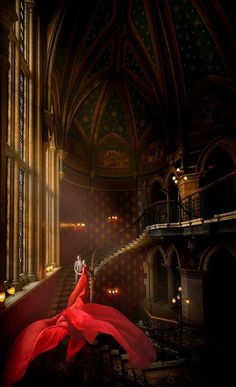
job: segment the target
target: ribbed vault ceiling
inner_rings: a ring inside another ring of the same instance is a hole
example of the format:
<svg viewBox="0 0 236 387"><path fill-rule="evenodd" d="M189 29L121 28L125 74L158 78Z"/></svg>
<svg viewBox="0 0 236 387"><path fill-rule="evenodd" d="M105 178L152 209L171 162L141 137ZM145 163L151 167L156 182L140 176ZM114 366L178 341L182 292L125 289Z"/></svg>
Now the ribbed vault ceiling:
<svg viewBox="0 0 236 387"><path fill-rule="evenodd" d="M184 149L186 111L194 95L208 79L223 83L234 78L234 70L230 57L230 51L233 45L235 24L232 17L235 7L231 1L167 0L151 1L139 0L107 0L103 1L81 0L63 2L53 2L44 9L48 16L47 76L46 81L49 86L48 103L53 109L53 123L57 147L67 152L74 169L83 174L121 178L135 177L156 171L168 161L168 156L175 153L178 148Z"/></svg>

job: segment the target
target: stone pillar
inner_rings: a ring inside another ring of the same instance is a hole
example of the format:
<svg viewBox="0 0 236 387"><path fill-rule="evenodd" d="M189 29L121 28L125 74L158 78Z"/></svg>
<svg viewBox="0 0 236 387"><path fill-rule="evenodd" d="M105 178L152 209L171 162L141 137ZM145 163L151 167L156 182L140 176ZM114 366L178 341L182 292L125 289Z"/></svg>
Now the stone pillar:
<svg viewBox="0 0 236 387"><path fill-rule="evenodd" d="M172 301L173 297L177 297L176 296L178 289L175 288L176 281L175 280L175 274L173 266L169 265L163 265L166 269L167 270L168 282L168 304L169 302L172 306Z"/></svg>
<svg viewBox="0 0 236 387"><path fill-rule="evenodd" d="M59 215L60 209L60 190L59 163L59 156L58 151L55 152L54 165L55 185L54 190L55 188L55 202L56 200L55 207L55 215L54 224L55 232L54 236L55 240L55 249L54 253L55 259L55 264L56 266L60 266L60 213Z"/></svg>
<svg viewBox="0 0 236 387"><path fill-rule="evenodd" d="M147 303L150 307L151 309L151 304L154 302L157 297L156 291L155 280L155 264L154 266L153 262L144 262L143 264L144 270L145 275L146 273L146 278L144 282L146 286L146 301Z"/></svg>
<svg viewBox="0 0 236 387"><path fill-rule="evenodd" d="M27 266L28 270L27 272L28 278L30 282L35 281L37 277L36 272L35 257L37 256L35 252L35 230L34 226L35 222L35 192L34 192L36 184L35 176L31 175L29 177L29 188L28 186L29 195L28 206L29 204L28 225L28 262ZM35 127L34 118L34 102L33 77L30 77L28 81L29 83L29 87L28 91L30 104L29 109L29 120L28 124L29 126L29 164L32 169L34 169L34 158L35 154L34 143L35 134L34 125ZM30 0L26 1L28 21L28 37L29 41L27 47L27 58L30 72L33 74L34 68L34 56L33 51L34 43L33 18L34 2Z"/></svg>
<svg viewBox="0 0 236 387"><path fill-rule="evenodd" d="M8 75L9 65L8 54L9 44L8 37L10 28L17 19L17 17L14 6L14 3L6 0L1 0L0 3L0 236L1 234L0 243L0 261L1 265L0 276L0 283L4 281L6 273L6 204L7 194L6 170L7 166L6 161L6 144L8 121Z"/></svg>
<svg viewBox="0 0 236 387"><path fill-rule="evenodd" d="M181 278L182 294L182 315L184 320L194 325L198 326L203 325L204 321L203 298L203 280L204 272L198 270L194 270L180 269ZM191 303L187 304L185 301L187 297Z"/></svg>

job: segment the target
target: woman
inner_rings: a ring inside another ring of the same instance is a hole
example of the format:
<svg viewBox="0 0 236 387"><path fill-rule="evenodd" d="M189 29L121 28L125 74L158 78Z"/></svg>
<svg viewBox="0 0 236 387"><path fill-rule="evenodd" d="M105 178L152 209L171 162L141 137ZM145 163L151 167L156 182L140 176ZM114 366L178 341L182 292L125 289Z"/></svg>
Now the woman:
<svg viewBox="0 0 236 387"><path fill-rule="evenodd" d="M76 300L79 294L80 297L85 303L88 302L89 296L89 277L88 270L85 259L82 260L82 265L81 274L79 279L75 288L71 294L68 300L67 307L71 306Z"/></svg>
<svg viewBox="0 0 236 387"><path fill-rule="evenodd" d="M147 368L156 358L156 353L152 344L149 339L141 329L134 324L125 316L115 308L95 303L86 303L85 301L88 297L88 292L89 282L88 271L85 260L83 263L82 274L77 285L69 298L67 308L60 313L51 318L36 321L25 328L18 336L9 351L1 386L6 387L11 387L22 378L31 362L40 354L56 347L65 337L69 338L65 362L72 362L78 352L82 349L86 342L93 343L98 335L102 333L110 335L122 346L127 353L131 365L135 368Z"/></svg>

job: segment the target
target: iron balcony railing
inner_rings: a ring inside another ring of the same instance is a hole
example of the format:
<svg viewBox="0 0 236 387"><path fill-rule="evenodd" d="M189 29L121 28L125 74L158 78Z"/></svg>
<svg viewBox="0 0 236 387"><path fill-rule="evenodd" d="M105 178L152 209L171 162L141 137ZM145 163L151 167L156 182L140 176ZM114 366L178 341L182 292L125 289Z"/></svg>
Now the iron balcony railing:
<svg viewBox="0 0 236 387"><path fill-rule="evenodd" d="M179 200L159 201L155 203L150 207L145 210L141 219L143 227L151 226L155 224L166 224L182 222L200 218L205 219L209 219L216 215L232 212L236 210L236 172L232 172L232 173L219 179L218 180L203 187L191 194Z"/></svg>
<svg viewBox="0 0 236 387"><path fill-rule="evenodd" d="M133 224L105 242L103 246L97 247L92 254L91 264L92 268L97 267L106 257L111 256L129 243L134 241L142 235L148 227L155 225L165 228L176 223L180 225L184 222L191 221L199 219L204 220L212 218L217 215L228 213L234 213L236 219L236 172L233 172L228 175L221 178L216 181L201 188L189 195L181 199L163 201L159 201L153 204L145 210L142 214Z"/></svg>

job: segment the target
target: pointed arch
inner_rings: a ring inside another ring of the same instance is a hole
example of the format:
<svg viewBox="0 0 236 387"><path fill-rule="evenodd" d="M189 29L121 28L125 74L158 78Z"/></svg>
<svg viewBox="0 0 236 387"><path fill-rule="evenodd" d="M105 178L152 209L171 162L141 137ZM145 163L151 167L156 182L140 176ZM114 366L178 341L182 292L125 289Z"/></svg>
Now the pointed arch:
<svg viewBox="0 0 236 387"><path fill-rule="evenodd" d="M173 297L175 297L178 291L178 287L181 286L180 265L180 259L178 251L174 244L171 244L168 248L166 252L166 266L168 274L168 300L171 305Z"/></svg>
<svg viewBox="0 0 236 387"><path fill-rule="evenodd" d="M147 255L147 264L149 264L153 263L153 259L157 251L159 251L163 259L163 263L166 263L166 255L163 248L159 245L155 245L157 246L153 246L149 251Z"/></svg>
<svg viewBox="0 0 236 387"><path fill-rule="evenodd" d="M231 254L236 258L236 246L235 246L231 243L225 242L221 242L216 244L215 243L207 247L203 253L202 254L199 261L199 265L198 269L201 270L203 270L205 272L207 271L209 266L209 262L212 256L213 255L220 250L224 249L226 251Z"/></svg>
<svg viewBox="0 0 236 387"><path fill-rule="evenodd" d="M219 329L227 335L234 327L230 326L231 322L229 318L227 318L227 310L224 305L227 299L227 305L233 305L235 296L236 286L235 282L236 260L236 248L228 243L222 242L208 248L203 255L201 262L201 266L204 272L203 283L203 298L204 302L203 306L204 314L204 320L205 324L214 328Z"/></svg>
<svg viewBox="0 0 236 387"><path fill-rule="evenodd" d="M156 244L148 253L147 258L147 266L148 270L147 275L147 290L146 288L147 299L149 299L149 302L162 302L162 303L167 301L167 292L168 294L167 285L168 287L167 280L167 274L165 264L166 260L164 251L162 247Z"/></svg>
<svg viewBox="0 0 236 387"><path fill-rule="evenodd" d="M236 164L236 150L235 152L236 147L236 143L234 140L224 137L219 137L215 139L209 144L205 148L202 152L197 163L196 170L198 172L203 172L204 170L205 165L210 155L214 150L218 148L222 148L229 156L232 160L235 168Z"/></svg>
<svg viewBox="0 0 236 387"><path fill-rule="evenodd" d="M179 254L174 244L172 243L168 248L166 252L166 262L168 265L172 265L173 261L173 258L175 254L177 259L179 269L180 267L180 261Z"/></svg>
<svg viewBox="0 0 236 387"><path fill-rule="evenodd" d="M148 205L151 205L158 201L167 200L168 200L168 191L166 190L164 182L161 176L154 176L150 181L147 189Z"/></svg>

